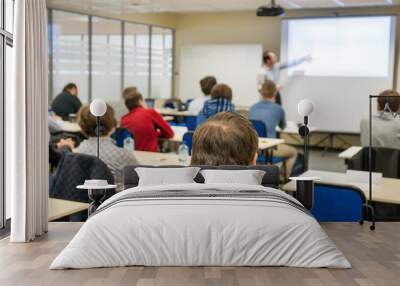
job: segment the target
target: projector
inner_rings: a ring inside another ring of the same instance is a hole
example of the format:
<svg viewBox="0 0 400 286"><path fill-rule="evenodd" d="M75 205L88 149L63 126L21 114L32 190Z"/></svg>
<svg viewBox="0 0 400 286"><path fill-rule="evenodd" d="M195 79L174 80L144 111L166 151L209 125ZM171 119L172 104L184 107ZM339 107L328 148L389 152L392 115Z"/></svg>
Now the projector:
<svg viewBox="0 0 400 286"><path fill-rule="evenodd" d="M268 17L279 16L284 15L285 11L284 8L280 7L280 6L275 4L275 0L272 0L270 6L262 6L258 8L256 12L257 14L257 16L264 16Z"/></svg>

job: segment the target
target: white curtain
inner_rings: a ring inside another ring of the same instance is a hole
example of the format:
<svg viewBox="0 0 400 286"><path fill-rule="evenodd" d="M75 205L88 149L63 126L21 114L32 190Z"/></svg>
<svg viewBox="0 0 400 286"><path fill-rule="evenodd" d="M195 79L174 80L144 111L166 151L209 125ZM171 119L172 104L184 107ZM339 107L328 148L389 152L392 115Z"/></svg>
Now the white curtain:
<svg viewBox="0 0 400 286"><path fill-rule="evenodd" d="M15 242L28 242L47 231L48 193L48 148L47 129L48 89L48 57L47 34L47 13L45 0L19 0L15 2L14 31L14 43L13 54L14 58L13 85L13 94L6 101L7 110L6 115L6 162L7 166L6 185L11 191L11 234L10 241Z"/></svg>

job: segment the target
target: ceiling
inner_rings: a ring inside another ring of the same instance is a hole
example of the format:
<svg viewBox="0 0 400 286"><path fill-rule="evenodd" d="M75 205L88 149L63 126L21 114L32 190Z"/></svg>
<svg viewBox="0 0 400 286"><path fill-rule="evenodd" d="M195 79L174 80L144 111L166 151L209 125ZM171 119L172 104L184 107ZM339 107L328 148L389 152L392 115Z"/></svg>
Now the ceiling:
<svg viewBox="0 0 400 286"><path fill-rule="evenodd" d="M130 13L143 13L166 12L178 13L199 12L212 12L235 11L254 11L257 7L268 4L270 0L47 0L48 5L52 7L62 7L66 9L80 10L98 12L106 12L115 14ZM400 0L276 0L278 4L288 9L332 8L349 7L382 6L400 5Z"/></svg>

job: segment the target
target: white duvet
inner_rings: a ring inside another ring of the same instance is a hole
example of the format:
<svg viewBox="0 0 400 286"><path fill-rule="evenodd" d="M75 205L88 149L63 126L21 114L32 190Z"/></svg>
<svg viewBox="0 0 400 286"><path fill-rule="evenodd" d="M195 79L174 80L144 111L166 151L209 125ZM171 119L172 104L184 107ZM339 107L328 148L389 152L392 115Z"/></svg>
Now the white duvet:
<svg viewBox="0 0 400 286"><path fill-rule="evenodd" d="M201 191L205 192L210 189L221 191L235 191L246 190L263 191L273 195L278 195L297 203L293 198L278 190L257 186L230 184L185 184L131 188L117 194L102 204L98 213L89 218L69 244L51 264L50 269L106 267L135 265L156 266L279 266L349 268L350 264L341 252L330 239L315 219L310 215L289 204L256 198L216 197L191 197L155 198L117 201L137 192L178 190Z"/></svg>

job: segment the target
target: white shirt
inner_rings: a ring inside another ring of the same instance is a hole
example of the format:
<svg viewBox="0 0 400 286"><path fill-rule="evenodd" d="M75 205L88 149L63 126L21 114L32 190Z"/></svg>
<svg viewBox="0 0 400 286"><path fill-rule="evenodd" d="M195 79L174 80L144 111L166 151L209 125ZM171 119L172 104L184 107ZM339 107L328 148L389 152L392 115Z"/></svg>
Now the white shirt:
<svg viewBox="0 0 400 286"><path fill-rule="evenodd" d="M189 103L188 112L191 115L196 115L196 117L203 108L205 102L209 99L210 99L210 96L204 96L197 98L192 101Z"/></svg>
<svg viewBox="0 0 400 286"><path fill-rule="evenodd" d="M307 60L307 56L302 58L298 59L285 63L278 62L274 64L271 68L267 66L264 64L260 69L258 73L257 81L258 85L258 89L260 89L262 85L266 80L270 80L274 82L276 84L280 84L280 74L281 70L301 64L305 61Z"/></svg>

